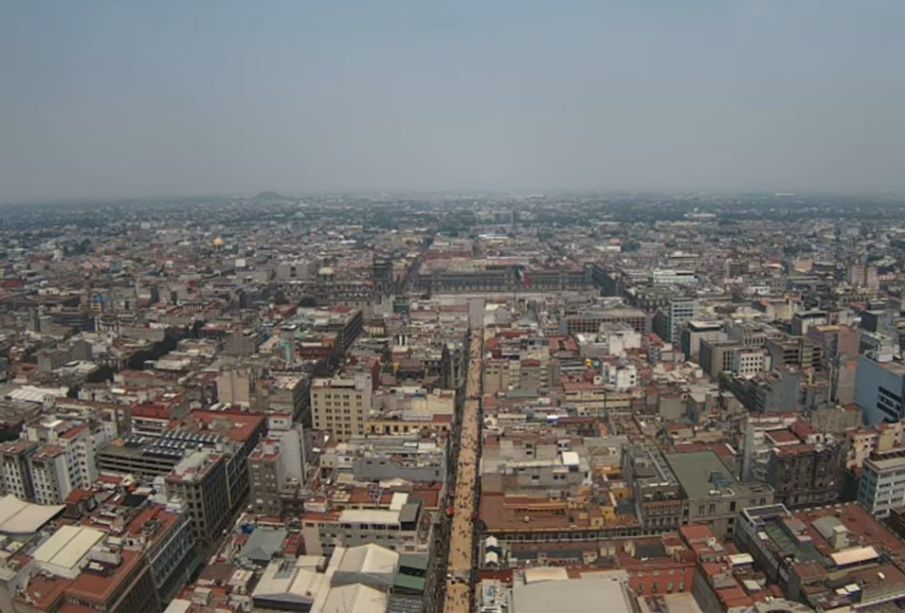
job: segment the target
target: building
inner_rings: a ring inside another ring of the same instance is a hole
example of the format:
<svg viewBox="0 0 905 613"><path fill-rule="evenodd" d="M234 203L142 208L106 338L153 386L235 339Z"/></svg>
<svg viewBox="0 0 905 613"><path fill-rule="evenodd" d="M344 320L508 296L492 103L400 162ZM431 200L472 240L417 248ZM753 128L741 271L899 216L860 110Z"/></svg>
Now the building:
<svg viewBox="0 0 905 613"><path fill-rule="evenodd" d="M70 479L65 449L57 445L43 445L28 457L28 467L34 492L34 501L40 504L49 505L62 503L74 488Z"/></svg>
<svg viewBox="0 0 905 613"><path fill-rule="evenodd" d="M223 404L247 407L251 406L257 378L255 369L249 366L226 365L221 368L217 376L217 399Z"/></svg>
<svg viewBox="0 0 905 613"><path fill-rule="evenodd" d="M900 448L889 451L883 452L876 452L863 462L861 477L858 486L857 499L859 503L876 517L885 518L889 516L892 509L905 505L905 449Z"/></svg>
<svg viewBox="0 0 905 613"><path fill-rule="evenodd" d="M34 500L34 488L32 480L29 459L38 447L38 443L20 440L18 441L11 441L0 444L0 495L11 494L23 500Z"/></svg>
<svg viewBox="0 0 905 613"><path fill-rule="evenodd" d="M337 546L352 547L369 543L375 543L390 550L406 553L424 553L428 551L430 528L428 518L420 502L409 502L406 492L395 493L388 508L348 509L337 511L307 511L302 516L302 532L307 553L315 555L330 555Z"/></svg>
<svg viewBox="0 0 905 613"><path fill-rule="evenodd" d="M153 583L157 591L160 602L165 603L171 601L181 587L194 576L201 563L200 553L192 532L188 514L182 509L168 509L162 505L152 504L137 513L126 527L125 548L144 552L147 558Z"/></svg>
<svg viewBox="0 0 905 613"><path fill-rule="evenodd" d="M770 354L773 366L778 368L783 366L787 366L813 369L819 371L823 370L825 365L823 349L823 345L817 343L809 337L797 336L787 336L779 338L772 338L767 340L766 347Z"/></svg>
<svg viewBox="0 0 905 613"><path fill-rule="evenodd" d="M666 306L657 312L654 321L654 330L664 341L669 342L676 346L680 345L682 332L686 324L697 316L699 306L697 300L692 298L671 298Z"/></svg>
<svg viewBox="0 0 905 613"><path fill-rule="evenodd" d="M169 499L185 505L193 538L204 549L212 545L224 528L228 526L231 518L231 501L226 462L223 457L204 450L193 452L182 459L165 479L166 491Z"/></svg>
<svg viewBox="0 0 905 613"><path fill-rule="evenodd" d="M683 514L683 524L694 523L704 523L709 524L714 533L721 539L733 535L737 516L744 505L773 503L773 490L765 484L742 484L735 478L734 473L715 452L709 450L699 452L666 454L665 460L681 486L686 498Z"/></svg>
<svg viewBox="0 0 905 613"><path fill-rule="evenodd" d="M718 341L728 339L727 335L723 329L723 323L719 321L708 321L690 320L682 332L681 337L681 348L687 359L695 362L700 363L700 351L702 341Z"/></svg>
<svg viewBox="0 0 905 613"><path fill-rule="evenodd" d="M679 482L660 451L654 447L645 445L636 445L623 447L623 477L629 485L639 521L645 534L650 534L677 529L683 523L684 496Z"/></svg>
<svg viewBox="0 0 905 613"><path fill-rule="evenodd" d="M344 441L354 436L359 436L364 433L366 420L371 411L373 386L370 374L360 373L348 378L317 378L312 381L311 390L311 406L313 426L315 430L323 430L339 441Z"/></svg>
<svg viewBox="0 0 905 613"><path fill-rule="evenodd" d="M776 443L776 437L769 434L776 431L788 431L788 427L797 421L798 415L794 413L786 414L768 414L758 415L750 414L746 416L743 427L743 436L741 446L742 463L741 472L741 478L743 482L754 481L767 482L767 469L771 453Z"/></svg>
<svg viewBox="0 0 905 613"><path fill-rule="evenodd" d="M766 474L766 482L773 488L775 501L792 508L797 507L829 504L839 499L843 485L844 447L831 439L813 442L795 436L774 446L770 454ZM779 438L783 431L768 432L766 436Z"/></svg>
<svg viewBox="0 0 905 613"><path fill-rule="evenodd" d="M664 285L693 285L697 283L697 279L694 271L690 270L662 269L652 269L650 273L650 280L653 286Z"/></svg>
<svg viewBox="0 0 905 613"><path fill-rule="evenodd" d="M828 323L828 315L825 311L813 310L808 311L798 312L793 315L791 323L791 329L793 335L800 336L806 335L812 327L823 326Z"/></svg>
<svg viewBox="0 0 905 613"><path fill-rule="evenodd" d="M700 342L700 352L699 363L706 374L713 380L717 380L721 373L731 371L735 360L735 354L744 348L744 345L732 340L714 340L702 339Z"/></svg>
<svg viewBox="0 0 905 613"><path fill-rule="evenodd" d="M599 308L583 310L577 313L566 315L560 319L560 333L572 336L579 334L596 334L600 329L601 324L612 323L622 323L630 325L637 333L651 332L651 317L640 309L619 305L608 308Z"/></svg>
<svg viewBox="0 0 905 613"><path fill-rule="evenodd" d="M616 499L612 492L602 492L600 496L588 500L564 499L551 500L547 497L525 496L512 496L501 493L482 493L480 497L479 516L485 535L494 537L501 543L571 543L590 540L639 536L642 529L633 506Z"/></svg>
<svg viewBox="0 0 905 613"><path fill-rule="evenodd" d="M512 494L537 495L545 493L550 496L557 496L562 494L575 495L581 487L589 486L591 482L590 468L583 447L574 446L568 437L560 438L529 433L516 433L503 436L492 436L485 439L481 465L481 476L482 490L490 492L506 492Z"/></svg>
<svg viewBox="0 0 905 613"><path fill-rule="evenodd" d="M727 381L727 387L735 396L749 411L760 414L767 413L782 413L795 411L799 409L801 394L801 373L787 368L764 373L758 373L748 378L734 377Z"/></svg>
<svg viewBox="0 0 905 613"><path fill-rule="evenodd" d="M35 574L16 598L19 604L43 611L57 611L63 606L120 613L160 610L160 604L146 557L142 552L127 549L107 536L105 532L85 526L62 526L36 548L31 555L40 574Z"/></svg>
<svg viewBox="0 0 905 613"><path fill-rule="evenodd" d="M419 434L393 434L354 440L327 448L321 456L321 475L340 480L346 474L357 482L377 482L398 479L410 482L445 482L447 476L445 439L435 437L425 438Z"/></svg>
<svg viewBox="0 0 905 613"><path fill-rule="evenodd" d="M733 373L740 377L749 378L759 373L770 370L771 359L769 353L761 349L748 348L744 349L740 349L733 354L732 359L732 365L731 369Z"/></svg>
<svg viewBox="0 0 905 613"><path fill-rule="evenodd" d="M564 567L540 567L519 571L513 578L511 605L510 613L545 613L551 611L568 611L574 613L587 613L600 611L602 603L606 603L605 608L608 613L630 613L634 611L634 598L629 590L627 574L623 571L591 571L580 573L577 578L572 578Z"/></svg>
<svg viewBox="0 0 905 613"><path fill-rule="evenodd" d="M862 408L865 423L871 425L883 422L896 422L905 418L905 366L900 362L880 362L867 356L859 356L855 390L856 403Z"/></svg>
<svg viewBox="0 0 905 613"><path fill-rule="evenodd" d="M305 480L304 449L303 434L299 425L285 431L274 430L260 442L249 458L250 484L250 501L255 514L279 517L284 515L283 499L287 497L295 499Z"/></svg>
<svg viewBox="0 0 905 613"><path fill-rule="evenodd" d="M905 543L858 505L852 504L826 506L792 514L783 504L744 508L739 517L739 528L734 537L739 547L751 555L755 568L764 574L769 582L777 584L787 599L800 602L817 611L870 609L875 606L882 608L905 596L905 576L900 565L905 553Z"/></svg>

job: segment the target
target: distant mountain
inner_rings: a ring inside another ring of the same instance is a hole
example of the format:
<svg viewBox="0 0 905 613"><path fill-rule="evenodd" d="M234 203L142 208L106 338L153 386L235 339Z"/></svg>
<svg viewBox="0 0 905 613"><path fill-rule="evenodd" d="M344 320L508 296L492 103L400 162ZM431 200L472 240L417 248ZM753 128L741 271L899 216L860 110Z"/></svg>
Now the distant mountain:
<svg viewBox="0 0 905 613"><path fill-rule="evenodd" d="M274 191L262 191L251 198L254 200L265 200L269 201L278 200L292 200L292 199L281 195Z"/></svg>

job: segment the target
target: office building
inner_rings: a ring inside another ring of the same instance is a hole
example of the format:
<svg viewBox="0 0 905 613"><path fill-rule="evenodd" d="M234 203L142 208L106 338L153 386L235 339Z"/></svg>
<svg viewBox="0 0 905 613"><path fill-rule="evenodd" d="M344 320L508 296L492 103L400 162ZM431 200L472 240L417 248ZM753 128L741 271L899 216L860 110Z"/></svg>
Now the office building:
<svg viewBox="0 0 905 613"><path fill-rule="evenodd" d="M372 396L373 386L370 374L360 373L351 377L317 378L312 381L311 390L311 406L313 426L315 430L323 430L338 440L344 441L354 436L359 436L364 433L366 420L372 408Z"/></svg>

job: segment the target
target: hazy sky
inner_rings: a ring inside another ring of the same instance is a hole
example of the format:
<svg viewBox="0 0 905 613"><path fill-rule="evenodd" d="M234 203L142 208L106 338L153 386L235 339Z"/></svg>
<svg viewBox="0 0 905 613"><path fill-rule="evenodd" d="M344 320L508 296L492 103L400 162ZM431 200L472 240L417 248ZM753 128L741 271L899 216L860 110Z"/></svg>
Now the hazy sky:
<svg viewBox="0 0 905 613"><path fill-rule="evenodd" d="M484 1L480 2L296 0L291 2L2 0L0 4L0 202L69 198L282 191L381 190L728 189L905 191L905 0L764 0Z"/></svg>

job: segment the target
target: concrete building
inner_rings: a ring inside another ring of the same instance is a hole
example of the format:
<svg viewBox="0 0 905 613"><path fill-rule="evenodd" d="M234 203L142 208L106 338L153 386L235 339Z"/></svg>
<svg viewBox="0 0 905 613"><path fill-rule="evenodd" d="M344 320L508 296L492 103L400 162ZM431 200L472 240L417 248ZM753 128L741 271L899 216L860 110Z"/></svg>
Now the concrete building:
<svg viewBox="0 0 905 613"><path fill-rule="evenodd" d="M823 370L824 364L823 346L808 337L796 336L786 336L786 337L767 340L766 347L771 356L773 367L787 366L805 368L811 368L815 370Z"/></svg>
<svg viewBox="0 0 905 613"><path fill-rule="evenodd" d="M721 373L731 371L736 353L746 347L737 341L729 340L712 340L702 339L700 342L700 353L699 360L702 370L713 380L717 380Z"/></svg>
<svg viewBox="0 0 905 613"><path fill-rule="evenodd" d="M209 547L229 523L231 516L231 505L226 463L224 457L205 450L192 452L179 462L165 480L167 496L172 500L182 502L187 508L190 527L194 539L203 549Z"/></svg>
<svg viewBox="0 0 905 613"><path fill-rule="evenodd" d="M829 504L839 499L843 484L843 467L844 447L837 442L828 441L816 443L801 442L797 437L790 437L789 443L776 445L770 453L766 474L766 482L773 488L775 501L792 508L797 507ZM782 431L767 434L768 436L778 436Z"/></svg>
<svg viewBox="0 0 905 613"><path fill-rule="evenodd" d="M786 414L771 414L758 415L750 414L746 416L743 427L743 437L740 451L742 456L741 480L745 482L754 481L767 482L767 471L771 453L776 440L769 433L786 429L797 421L798 415L794 413Z"/></svg>
<svg viewBox="0 0 905 613"><path fill-rule="evenodd" d="M330 555L337 546L352 547L369 543L373 543L401 553L424 553L428 551L430 528L427 515L423 510L420 502L409 502L407 493L395 493L389 508L351 509L328 512L308 511L302 515L302 534L305 542L306 552L310 555Z"/></svg>
<svg viewBox="0 0 905 613"><path fill-rule="evenodd" d="M654 321L654 330L664 341L672 343L676 346L680 345L682 332L687 323L697 316L699 305L697 300L692 298L671 298L666 306L657 312Z"/></svg>
<svg viewBox="0 0 905 613"><path fill-rule="evenodd" d="M769 353L762 349L746 348L734 352L732 356L732 365L731 369L733 373L740 377L749 378L755 376L756 374L770 370L771 358Z"/></svg>
<svg viewBox="0 0 905 613"><path fill-rule="evenodd" d="M282 501L286 496L294 498L305 481L304 446L303 435L300 424L296 427L281 431L273 431L261 441L249 457L250 485L250 501L256 514L278 517L283 516L285 509Z"/></svg>
<svg viewBox="0 0 905 613"><path fill-rule="evenodd" d="M764 373L757 373L749 378L733 377L727 383L729 389L742 404L750 411L757 413L782 413L798 410L801 398L801 376L799 372L788 369L782 369Z"/></svg>
<svg viewBox="0 0 905 613"><path fill-rule="evenodd" d="M312 381L311 390L311 408L314 429L326 431L337 440L344 441L364 433L366 420L371 410L373 385L370 374L361 373L349 378L317 378Z"/></svg>
<svg viewBox="0 0 905 613"><path fill-rule="evenodd" d="M773 500L773 490L765 484L742 484L735 477L732 470L712 451L666 454L664 458L679 482L686 497L683 524L694 523L707 523L718 537L723 538L733 535L738 514L746 504L770 504Z"/></svg>
<svg viewBox="0 0 905 613"><path fill-rule="evenodd" d="M253 393L255 389L256 375L253 368L231 365L220 368L217 377L217 397L220 403L245 407L251 406Z"/></svg>
<svg viewBox="0 0 905 613"><path fill-rule="evenodd" d="M590 470L583 445L575 447L568 437L560 438L517 433L496 437L488 437L484 444L481 466L481 476L482 490L490 492L505 492L511 494L556 496L563 492L574 496L581 487L588 487L591 482Z"/></svg>
<svg viewBox="0 0 905 613"><path fill-rule="evenodd" d="M684 496L679 482L660 451L654 447L646 445L624 446L622 465L624 479L630 486L635 508L644 534L652 534L677 529L683 523Z"/></svg>
<svg viewBox="0 0 905 613"><path fill-rule="evenodd" d="M189 518L184 509L168 508L161 505L152 504L137 514L127 526L124 547L136 551L144 551L149 564L151 576L160 601L164 603L171 601L181 587L193 577L201 563L200 553L192 533Z"/></svg>
<svg viewBox="0 0 905 613"><path fill-rule="evenodd" d="M67 607L121 613L132 611L159 611L160 604L146 557L142 552L127 549L107 538L106 532L85 526L66 526L59 528L36 549L31 553L38 571L17 597L17 604L26 605L23 610L58 611Z"/></svg>
<svg viewBox="0 0 905 613"><path fill-rule="evenodd" d="M63 447L55 445L43 445L28 457L28 467L34 492L34 501L39 504L50 505L62 503L74 488L70 478L65 450Z"/></svg>
<svg viewBox="0 0 905 613"><path fill-rule="evenodd" d="M573 314L569 314L560 319L560 332L564 334L573 335L581 333L590 334L595 334L599 332L601 324L610 323L624 323L629 325L638 333L651 332L651 317L640 309L625 306L620 304L616 306L587 309Z"/></svg>
<svg viewBox="0 0 905 613"><path fill-rule="evenodd" d="M789 600L801 602L816 611L867 610L884 610L905 595L905 575L899 565L905 550L905 544L859 505L847 504L822 507L791 513L784 505L775 504L742 509L735 539L740 548L750 554L755 569L765 574L768 582L777 586Z"/></svg>
<svg viewBox="0 0 905 613"><path fill-rule="evenodd" d="M880 362L862 354L859 358L855 392L856 402L862 409L865 423L871 425L883 422L896 422L905 418L905 366L900 362Z"/></svg>
<svg viewBox="0 0 905 613"><path fill-rule="evenodd" d="M650 273L650 280L653 286L664 285L696 285L698 280L693 270L663 269L652 269Z"/></svg>
<svg viewBox="0 0 905 613"><path fill-rule="evenodd" d="M627 574L623 571L602 571L581 573L578 578L572 578L565 568L557 567L538 567L519 572L513 579L511 613L545 613L551 611L569 611L573 613L587 613L600 611L602 607L610 613L628 613L635 611L634 598L629 590Z"/></svg>
<svg viewBox="0 0 905 613"><path fill-rule="evenodd" d="M29 462L29 457L38 449L38 444L28 441L11 441L0 444L0 495L11 494L23 500L34 500L34 489Z"/></svg>
<svg viewBox="0 0 905 613"><path fill-rule="evenodd" d="M905 505L905 450L900 449L887 452L875 453L863 463L863 468L858 486L857 499L859 503L876 517L885 518L889 516L891 510Z"/></svg>
<svg viewBox="0 0 905 613"><path fill-rule="evenodd" d="M321 473L339 479L346 475L359 482L376 482L400 479L411 482L444 482L446 478L446 450L441 437L424 438L421 434L396 434L353 440L327 448L321 456Z"/></svg>
<svg viewBox="0 0 905 613"><path fill-rule="evenodd" d="M719 321L705 321L693 320L688 322L681 336L681 348L687 359L700 364L700 349L702 341L716 341L725 340L729 337L723 329L723 322Z"/></svg>
<svg viewBox="0 0 905 613"><path fill-rule="evenodd" d="M792 318L791 325L792 334L798 336L802 336L807 334L810 328L817 326L825 326L828 322L828 315L825 311L813 310L795 313Z"/></svg>

